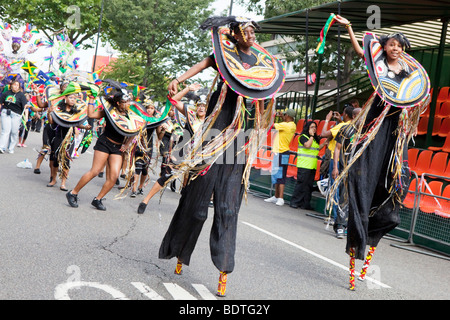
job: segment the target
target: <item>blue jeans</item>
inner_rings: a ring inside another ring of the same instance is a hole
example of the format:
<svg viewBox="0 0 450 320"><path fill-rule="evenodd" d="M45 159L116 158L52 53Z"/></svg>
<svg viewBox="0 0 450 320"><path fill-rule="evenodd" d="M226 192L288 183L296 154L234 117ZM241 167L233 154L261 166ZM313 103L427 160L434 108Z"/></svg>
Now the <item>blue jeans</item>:
<svg viewBox="0 0 450 320"><path fill-rule="evenodd" d="M15 149L14 148L18 141L20 122L21 124L21 115L11 111L9 116L7 113L8 109L7 111L4 107L1 112L1 123L2 129L0 137L0 147L4 152L8 147L8 151L11 152Z"/></svg>

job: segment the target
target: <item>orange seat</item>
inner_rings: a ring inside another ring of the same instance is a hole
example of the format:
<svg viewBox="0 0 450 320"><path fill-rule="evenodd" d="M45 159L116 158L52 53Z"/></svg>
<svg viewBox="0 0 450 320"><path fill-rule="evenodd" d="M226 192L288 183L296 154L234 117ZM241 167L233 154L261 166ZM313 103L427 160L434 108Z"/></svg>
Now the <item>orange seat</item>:
<svg viewBox="0 0 450 320"><path fill-rule="evenodd" d="M440 127L439 132L436 134L440 137L447 137L450 131L450 117L443 119L441 124Z"/></svg>
<svg viewBox="0 0 450 320"><path fill-rule="evenodd" d="M317 128L317 134L319 135L322 131L323 128L325 124L325 120L321 120L319 123L319 124ZM328 123L328 130L330 126Z"/></svg>
<svg viewBox="0 0 450 320"><path fill-rule="evenodd" d="M262 164L263 163L261 163L264 151L264 149L260 149L259 151L258 149L257 155L252 165L252 167L257 168L255 169L260 169Z"/></svg>
<svg viewBox="0 0 450 320"><path fill-rule="evenodd" d="M266 137L266 141L264 145L267 147L272 148L273 143L276 132L276 130L272 130L268 132Z"/></svg>
<svg viewBox="0 0 450 320"><path fill-rule="evenodd" d="M297 123L296 129L296 133L300 133L302 132L305 120L306 119L300 119Z"/></svg>
<svg viewBox="0 0 450 320"><path fill-rule="evenodd" d="M421 117L418 124L417 129L417 135L424 135L427 133L428 129L428 122L429 118L427 114L426 116Z"/></svg>
<svg viewBox="0 0 450 320"><path fill-rule="evenodd" d="M450 181L450 160L449 163L448 162L447 167L443 174L444 177L446 177L446 180L449 181Z"/></svg>
<svg viewBox="0 0 450 320"><path fill-rule="evenodd" d="M450 185L447 185L442 193L442 197L444 197L447 199L439 199L441 200L440 202L441 206L440 208L435 210L435 214L444 218L450 218Z"/></svg>
<svg viewBox="0 0 450 320"><path fill-rule="evenodd" d="M446 118L450 117L450 100L445 100L441 105L439 109L439 111L436 115L436 117L441 118Z"/></svg>
<svg viewBox="0 0 450 320"><path fill-rule="evenodd" d="M442 190L443 182L439 181L432 181L427 184L426 181L423 181L424 184L423 191L420 198L419 205L420 210L427 213L433 213L441 208L441 203L442 199L437 198L433 196L442 196Z"/></svg>
<svg viewBox="0 0 450 320"><path fill-rule="evenodd" d="M447 136L444 143L442 147L436 147L432 146L428 147L428 150L435 151L437 151L450 152L450 135L447 135Z"/></svg>
<svg viewBox="0 0 450 320"><path fill-rule="evenodd" d="M447 166L448 154L449 153L443 152L439 152L434 154L432 159L431 162L430 167L427 173L433 174L434 175L443 176Z"/></svg>
<svg viewBox="0 0 450 320"><path fill-rule="evenodd" d="M442 121L442 119L441 118L435 117L433 123L432 136L434 136L438 135L441 127Z"/></svg>
<svg viewBox="0 0 450 320"><path fill-rule="evenodd" d="M287 173L286 177L291 177L295 179L297 179L297 174L296 157L298 156L294 155L290 155L288 166Z"/></svg>
<svg viewBox="0 0 450 320"><path fill-rule="evenodd" d="M418 155L420 151L419 149L415 148L411 148L409 149L408 150L408 159L410 170L415 171L415 167L417 162Z"/></svg>
<svg viewBox="0 0 450 320"><path fill-rule="evenodd" d="M325 146L327 145L323 146L321 150L319 152L318 157L322 157L326 152L327 146ZM322 138L320 141L320 144L322 144L327 140L326 138Z"/></svg>
<svg viewBox="0 0 450 320"><path fill-rule="evenodd" d="M299 143L298 141L299 135L297 134L296 133L291 141L290 146L289 146L291 151L295 152L296 154L298 150L298 143Z"/></svg>
<svg viewBox="0 0 450 320"><path fill-rule="evenodd" d="M325 120L321 120L318 125L317 130L317 134L319 135L321 134L323 129L325 125ZM326 130L330 130L334 125L335 127L336 121L329 121L327 126Z"/></svg>
<svg viewBox="0 0 450 320"><path fill-rule="evenodd" d="M323 160L318 160L317 165L316 173L315 175L315 179L313 180L318 181L320 180L320 169L322 161Z"/></svg>
<svg viewBox="0 0 450 320"><path fill-rule="evenodd" d="M449 91L450 87L446 86L448 87L442 87L439 91L438 95L437 100L436 100L438 104L439 104L448 100L449 96Z"/></svg>
<svg viewBox="0 0 450 320"><path fill-rule="evenodd" d="M407 194L404 200L403 199L403 204L406 208L413 209L415 204L416 191L418 192L420 190L416 190L417 182L417 179L413 179L410 184Z"/></svg>
<svg viewBox="0 0 450 320"><path fill-rule="evenodd" d="M265 151L264 151L260 160L261 160L259 169L266 171L270 171L272 166L272 163L274 155L274 154L272 151L268 150Z"/></svg>
<svg viewBox="0 0 450 320"><path fill-rule="evenodd" d="M430 167L433 152L429 150L422 150L418 156L414 171L416 172L418 176L420 176L424 173L427 173Z"/></svg>

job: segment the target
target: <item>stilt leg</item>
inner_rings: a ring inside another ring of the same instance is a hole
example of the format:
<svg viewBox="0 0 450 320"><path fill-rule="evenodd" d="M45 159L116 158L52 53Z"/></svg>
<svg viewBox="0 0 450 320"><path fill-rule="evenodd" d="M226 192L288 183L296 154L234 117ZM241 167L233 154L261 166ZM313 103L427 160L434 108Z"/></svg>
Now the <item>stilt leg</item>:
<svg viewBox="0 0 450 320"><path fill-rule="evenodd" d="M220 271L219 281L217 295L217 296L221 297L225 297L226 286L227 278L227 274L228 273Z"/></svg>
<svg viewBox="0 0 450 320"><path fill-rule="evenodd" d="M174 274L181 275L182 273L182 263L178 258L176 267L174 273Z"/></svg>
<svg viewBox="0 0 450 320"><path fill-rule="evenodd" d="M366 257L361 273L358 279L359 280L363 281L365 278L367 270L371 262L376 247L371 246L370 248L369 246L369 250Z"/></svg>
<svg viewBox="0 0 450 320"><path fill-rule="evenodd" d="M349 289L353 291L354 289L355 291L355 250L354 248L350 248L350 253L349 251L350 259L349 269L350 273L349 284Z"/></svg>

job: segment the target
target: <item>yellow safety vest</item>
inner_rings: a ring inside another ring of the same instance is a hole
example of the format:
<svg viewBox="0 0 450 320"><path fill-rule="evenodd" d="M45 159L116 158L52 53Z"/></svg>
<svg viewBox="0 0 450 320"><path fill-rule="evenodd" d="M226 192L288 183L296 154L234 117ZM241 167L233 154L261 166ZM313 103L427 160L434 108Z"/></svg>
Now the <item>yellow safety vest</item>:
<svg viewBox="0 0 450 320"><path fill-rule="evenodd" d="M297 167L299 168L312 169L316 169L317 167L317 163L320 145L313 139L313 141L311 147L309 148L304 147L300 142L301 135L298 139L299 139L299 145L297 153ZM309 139L308 135L303 134L303 136L307 137Z"/></svg>

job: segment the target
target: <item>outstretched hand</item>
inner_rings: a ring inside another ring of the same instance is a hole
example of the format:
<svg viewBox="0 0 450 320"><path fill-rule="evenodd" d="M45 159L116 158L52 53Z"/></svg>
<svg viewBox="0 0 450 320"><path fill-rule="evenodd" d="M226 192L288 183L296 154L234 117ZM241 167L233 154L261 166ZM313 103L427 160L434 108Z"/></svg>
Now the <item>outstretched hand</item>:
<svg viewBox="0 0 450 320"><path fill-rule="evenodd" d="M335 18L335 20L339 23L343 25L348 25L350 23L349 20L339 15L336 15Z"/></svg>
<svg viewBox="0 0 450 320"><path fill-rule="evenodd" d="M169 94L171 97L177 93L178 93L178 83L179 85L178 81L174 79L174 80L171 81L168 87Z"/></svg>

